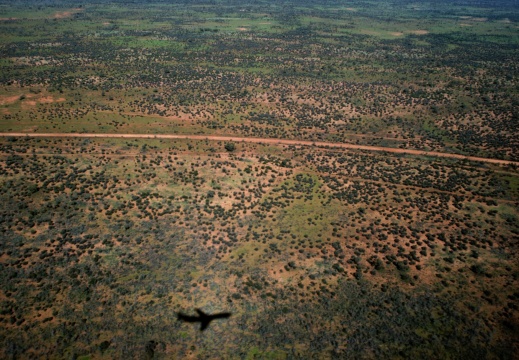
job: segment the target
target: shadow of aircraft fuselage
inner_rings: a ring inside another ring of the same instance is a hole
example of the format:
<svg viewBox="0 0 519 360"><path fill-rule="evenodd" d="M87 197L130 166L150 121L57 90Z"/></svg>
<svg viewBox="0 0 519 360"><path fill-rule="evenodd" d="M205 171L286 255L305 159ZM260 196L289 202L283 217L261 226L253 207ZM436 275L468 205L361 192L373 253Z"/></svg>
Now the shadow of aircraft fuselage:
<svg viewBox="0 0 519 360"><path fill-rule="evenodd" d="M212 320L229 318L231 315L231 313L220 313L211 315L205 314L201 309L195 309L199 316L192 316L186 315L180 312L177 313L177 317L180 321L193 323L195 322L199 322L201 323L200 327L200 331L204 331L209 325Z"/></svg>

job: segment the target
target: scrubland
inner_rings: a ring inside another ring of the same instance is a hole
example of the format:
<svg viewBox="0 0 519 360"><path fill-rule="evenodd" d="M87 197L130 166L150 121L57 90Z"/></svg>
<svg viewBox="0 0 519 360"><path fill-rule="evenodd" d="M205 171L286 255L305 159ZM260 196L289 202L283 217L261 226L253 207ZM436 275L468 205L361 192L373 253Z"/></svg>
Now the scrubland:
<svg viewBox="0 0 519 360"><path fill-rule="evenodd" d="M379 1L326 2L184 3L155 1L145 5L125 2L72 4L66 1L14 5L0 0L0 133L180 134L205 136L209 139L69 138L10 136L0 137L0 358L142 359L199 358L281 359L336 358L514 358L518 352L518 298L519 180L517 166L430 156L327 147L326 142L409 149L518 161L518 11L511 2L435 2ZM230 319L214 321L205 332L177 320L177 312L193 314L196 307L208 313L232 312ZM265 142L210 141L209 136L255 137ZM271 143L266 139L286 139L315 142L296 145Z"/></svg>

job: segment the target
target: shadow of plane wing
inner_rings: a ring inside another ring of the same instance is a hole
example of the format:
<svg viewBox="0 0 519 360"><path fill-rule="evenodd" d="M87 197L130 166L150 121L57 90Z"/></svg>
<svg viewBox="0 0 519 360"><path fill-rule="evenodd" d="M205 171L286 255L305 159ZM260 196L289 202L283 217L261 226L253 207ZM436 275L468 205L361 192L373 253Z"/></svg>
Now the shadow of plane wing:
<svg viewBox="0 0 519 360"><path fill-rule="evenodd" d="M200 322L200 331L204 331L214 319L224 319L229 318L232 314L227 312L225 313L219 313L211 315L206 314L201 309L195 309L199 316L192 316L184 314L180 312L177 313L177 317L179 321L187 322L192 323L196 322Z"/></svg>

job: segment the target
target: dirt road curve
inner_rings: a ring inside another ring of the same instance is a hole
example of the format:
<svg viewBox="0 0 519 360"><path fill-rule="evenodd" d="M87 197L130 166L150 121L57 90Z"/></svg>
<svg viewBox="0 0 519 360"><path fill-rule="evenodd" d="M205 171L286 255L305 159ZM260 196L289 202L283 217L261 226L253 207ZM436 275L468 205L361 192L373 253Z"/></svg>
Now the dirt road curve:
<svg viewBox="0 0 519 360"><path fill-rule="evenodd" d="M241 142L290 145L318 146L371 151L394 153L429 156L448 158L462 159L481 162L499 164L514 164L519 166L519 162L497 159L485 158L448 153L444 153L432 151L427 151L363 145L340 143L317 142L298 140L241 137L229 136L201 135L154 134L115 134L101 133L97 134L91 133L0 133L1 137L47 137L76 138L138 138L161 139L182 139Z"/></svg>

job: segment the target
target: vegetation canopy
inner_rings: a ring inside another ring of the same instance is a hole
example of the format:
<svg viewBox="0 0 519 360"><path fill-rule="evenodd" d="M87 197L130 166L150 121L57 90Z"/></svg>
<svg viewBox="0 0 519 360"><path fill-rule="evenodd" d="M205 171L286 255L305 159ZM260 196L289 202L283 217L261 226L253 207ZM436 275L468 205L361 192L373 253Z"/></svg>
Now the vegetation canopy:
<svg viewBox="0 0 519 360"><path fill-rule="evenodd" d="M29 0L21 2L0 1L0 359L184 359L343 359L415 358L420 359L514 359L519 352L519 258L519 178L517 164L519 160L519 8L514 0L352 0L282 1L186 0L111 1Z"/></svg>

